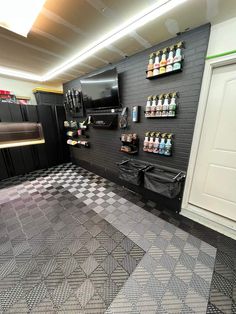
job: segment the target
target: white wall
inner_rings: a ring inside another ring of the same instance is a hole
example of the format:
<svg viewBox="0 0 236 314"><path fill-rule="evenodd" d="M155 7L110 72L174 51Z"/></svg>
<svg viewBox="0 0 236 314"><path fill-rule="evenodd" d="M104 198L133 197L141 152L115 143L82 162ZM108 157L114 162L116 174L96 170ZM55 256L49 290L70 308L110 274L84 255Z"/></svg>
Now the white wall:
<svg viewBox="0 0 236 314"><path fill-rule="evenodd" d="M236 18L233 18L212 26L210 36L207 54L207 56L210 56L227 52L228 51L236 50L236 34L235 36L236 28Z"/></svg>
<svg viewBox="0 0 236 314"><path fill-rule="evenodd" d="M231 51L236 51L236 38L235 34L236 26L236 18L233 18L212 26L211 29L207 54L207 57L211 56L215 56L216 59L210 59L206 60L205 68L200 96L200 98L195 127L192 145L188 170L183 198L181 214L228 236L236 239L235 222L224 217L190 204L189 199L195 162L198 154L202 154L198 149L198 144L200 140L202 124L204 119L204 115L206 103L206 99L210 84L209 84L211 77L209 73L209 63L214 60L225 60L229 58L236 58L236 53L227 56L216 56L220 54L224 54Z"/></svg>
<svg viewBox="0 0 236 314"><path fill-rule="evenodd" d="M1 76L0 77L0 90L7 90L11 91L17 96L26 96L31 98L31 104L36 105L36 102L35 97L32 91L33 89L37 87L41 87L53 89L57 90L62 91L63 89L62 85L44 84L39 82L35 82L17 79L12 78L8 78Z"/></svg>

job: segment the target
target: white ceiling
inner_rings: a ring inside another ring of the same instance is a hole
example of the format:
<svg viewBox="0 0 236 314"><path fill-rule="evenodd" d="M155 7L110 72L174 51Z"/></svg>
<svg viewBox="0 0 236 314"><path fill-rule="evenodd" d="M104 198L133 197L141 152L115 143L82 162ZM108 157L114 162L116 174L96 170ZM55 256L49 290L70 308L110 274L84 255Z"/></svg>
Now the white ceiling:
<svg viewBox="0 0 236 314"><path fill-rule="evenodd" d="M57 67L98 39L143 10L154 4L158 0L52 0L47 0L43 9L27 38L22 37L5 29L0 28L1 47L0 52L0 67L9 68L13 70L22 71L41 76ZM132 55L176 35L176 33L184 31L188 28L194 28L208 22L215 24L235 16L236 10L236 0L188 0L176 8L141 27L103 49L79 64L52 79L50 83L63 83L102 67L107 64L116 62L127 56Z"/></svg>

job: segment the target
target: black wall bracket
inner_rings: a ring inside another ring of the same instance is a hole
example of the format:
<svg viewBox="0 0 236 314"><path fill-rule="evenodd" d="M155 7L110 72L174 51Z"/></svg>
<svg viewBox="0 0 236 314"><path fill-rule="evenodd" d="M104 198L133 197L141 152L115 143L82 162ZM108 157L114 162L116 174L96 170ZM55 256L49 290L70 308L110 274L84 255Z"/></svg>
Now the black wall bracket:
<svg viewBox="0 0 236 314"><path fill-rule="evenodd" d="M116 114L91 114L91 123L93 128L110 129L115 129L117 128L118 120L118 115Z"/></svg>

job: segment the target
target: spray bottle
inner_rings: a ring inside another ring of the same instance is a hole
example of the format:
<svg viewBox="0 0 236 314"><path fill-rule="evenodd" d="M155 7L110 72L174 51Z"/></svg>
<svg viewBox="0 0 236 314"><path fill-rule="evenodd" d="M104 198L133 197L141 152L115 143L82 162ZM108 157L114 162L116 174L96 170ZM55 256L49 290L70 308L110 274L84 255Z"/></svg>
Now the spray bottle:
<svg viewBox="0 0 236 314"><path fill-rule="evenodd" d="M169 156L171 156L172 147L172 143L171 141L173 134L168 134L167 136L167 140L165 144L164 155Z"/></svg>
<svg viewBox="0 0 236 314"><path fill-rule="evenodd" d="M159 153L159 149L160 139L159 140L160 133L159 132L155 134L155 139L153 153L158 154Z"/></svg>
<svg viewBox="0 0 236 314"><path fill-rule="evenodd" d="M156 109L156 116L158 117L162 116L163 105L162 104L163 94L162 94L158 96L158 103Z"/></svg>
<svg viewBox="0 0 236 314"><path fill-rule="evenodd" d="M157 104L156 101L157 100L157 96L153 96L152 100L151 111L151 115L149 116L155 117L156 115Z"/></svg>
<svg viewBox="0 0 236 314"><path fill-rule="evenodd" d="M150 116L151 112L151 107L152 97L154 96L149 96L146 104L145 112L145 116L148 117Z"/></svg>
<svg viewBox="0 0 236 314"><path fill-rule="evenodd" d="M159 145L159 153L160 155L164 155L165 151L165 141L166 133L163 133L161 136L161 141Z"/></svg>
<svg viewBox="0 0 236 314"><path fill-rule="evenodd" d="M149 138L150 132L146 132L145 135L144 143L143 150L144 151L148 151L149 142Z"/></svg>
<svg viewBox="0 0 236 314"><path fill-rule="evenodd" d="M150 137L148 147L148 152L153 152L154 148L154 140L155 132L152 132L150 135Z"/></svg>
<svg viewBox="0 0 236 314"><path fill-rule="evenodd" d="M160 69L159 73L161 74L166 72L166 63L167 65L166 55L167 49L165 49L167 48L163 49L162 53L162 57L160 63Z"/></svg>
<svg viewBox="0 0 236 314"><path fill-rule="evenodd" d="M157 51L156 53L155 62L154 60L154 65L153 76L155 76L159 74L160 60L160 51Z"/></svg>
<svg viewBox="0 0 236 314"><path fill-rule="evenodd" d="M169 115L170 117L174 117L176 114L176 100L177 92L173 92L175 93L170 94L171 98L171 101L169 105Z"/></svg>
<svg viewBox="0 0 236 314"><path fill-rule="evenodd" d="M166 72L171 72L173 70L173 66L172 65L174 61L174 46L171 46L170 49L168 57L167 62Z"/></svg>
<svg viewBox="0 0 236 314"><path fill-rule="evenodd" d="M164 97L165 97L163 105L162 117L166 117L168 116L169 106L168 100L169 94L165 94Z"/></svg>
<svg viewBox="0 0 236 314"><path fill-rule="evenodd" d="M176 53L174 59L174 61L173 70L177 70L181 68L181 61L183 57L182 54L182 50L181 52L182 44L184 43L180 42L177 45Z"/></svg>
<svg viewBox="0 0 236 314"><path fill-rule="evenodd" d="M153 70L153 66L155 57L155 54L153 53L151 53L149 57L148 68L147 67L148 72L149 70Z"/></svg>

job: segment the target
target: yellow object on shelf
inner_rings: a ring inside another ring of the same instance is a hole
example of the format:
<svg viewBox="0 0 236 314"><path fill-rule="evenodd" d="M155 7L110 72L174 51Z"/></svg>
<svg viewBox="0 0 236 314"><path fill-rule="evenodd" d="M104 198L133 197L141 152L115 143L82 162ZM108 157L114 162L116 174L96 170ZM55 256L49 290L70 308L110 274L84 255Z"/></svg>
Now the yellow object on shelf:
<svg viewBox="0 0 236 314"><path fill-rule="evenodd" d="M50 93L63 94L63 91L59 90L49 89L50 88L36 87L38 88L34 88L33 91L34 93L39 92L45 92Z"/></svg>

